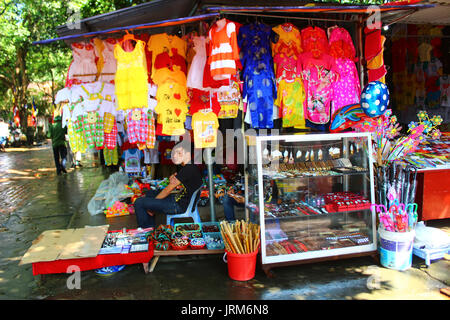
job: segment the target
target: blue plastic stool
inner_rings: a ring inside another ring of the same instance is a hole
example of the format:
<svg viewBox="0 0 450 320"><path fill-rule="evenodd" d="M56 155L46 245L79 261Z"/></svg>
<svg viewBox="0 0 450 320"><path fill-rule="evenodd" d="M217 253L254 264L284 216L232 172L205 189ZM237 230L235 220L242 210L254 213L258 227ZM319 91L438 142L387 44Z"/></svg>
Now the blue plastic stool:
<svg viewBox="0 0 450 320"><path fill-rule="evenodd" d="M183 213L179 214L167 215L166 220L166 224L169 225L174 226L174 218L182 218L189 217L193 219L194 223L201 223L201 221L198 209L198 202L200 198L201 197L197 197L201 189L202 188L199 188L193 193L186 211Z"/></svg>

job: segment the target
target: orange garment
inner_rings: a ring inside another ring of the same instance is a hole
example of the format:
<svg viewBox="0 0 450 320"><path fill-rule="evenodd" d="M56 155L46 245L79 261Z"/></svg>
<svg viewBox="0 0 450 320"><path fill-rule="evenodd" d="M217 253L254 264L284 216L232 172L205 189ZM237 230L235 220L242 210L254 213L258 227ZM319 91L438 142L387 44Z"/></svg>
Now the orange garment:
<svg viewBox="0 0 450 320"><path fill-rule="evenodd" d="M115 92L117 100L117 110L122 110L147 107L148 105L148 82L147 65L145 51L145 44L143 41L137 40L133 51L128 52L123 49L120 42L115 45L114 50L114 55L117 61L117 69L115 77Z"/></svg>
<svg viewBox="0 0 450 320"><path fill-rule="evenodd" d="M384 65L383 52L382 50L379 54L371 60L367 62L367 68L370 69L377 69L383 66Z"/></svg>
<svg viewBox="0 0 450 320"><path fill-rule="evenodd" d="M235 23L226 19L221 19L214 24L209 31L210 47L208 62L210 66L211 74L214 80L221 80L230 78L237 73L237 65L236 61L239 61L239 50L237 42L237 32Z"/></svg>

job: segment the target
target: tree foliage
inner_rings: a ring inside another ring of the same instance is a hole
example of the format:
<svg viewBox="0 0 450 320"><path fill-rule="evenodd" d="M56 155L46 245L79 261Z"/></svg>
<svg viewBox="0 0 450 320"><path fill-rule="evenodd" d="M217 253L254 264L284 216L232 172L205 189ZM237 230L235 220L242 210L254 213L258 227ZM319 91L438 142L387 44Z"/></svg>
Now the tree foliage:
<svg viewBox="0 0 450 320"><path fill-rule="evenodd" d="M0 0L0 113L12 115L12 110L17 106L21 118L22 126L26 126L27 111L24 105L31 105L33 100L42 114L51 109L55 94L64 84L68 68L72 59L71 50L64 42L55 42L45 45L32 45L32 42L57 37L56 28L68 22L73 12L78 10L81 14L80 18L85 18L131 6L145 1L116 0L112 1L104 0L75 0L71 1L51 0ZM35 89L29 89L31 83Z"/></svg>

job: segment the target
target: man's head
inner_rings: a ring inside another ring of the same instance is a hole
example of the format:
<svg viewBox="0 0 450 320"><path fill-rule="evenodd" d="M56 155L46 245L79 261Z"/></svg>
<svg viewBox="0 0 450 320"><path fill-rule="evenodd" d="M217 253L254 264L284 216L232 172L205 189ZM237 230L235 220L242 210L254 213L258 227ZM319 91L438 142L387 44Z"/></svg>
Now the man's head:
<svg viewBox="0 0 450 320"><path fill-rule="evenodd" d="M174 146L174 147L171 152L171 155L172 161L175 165L179 165L182 164L182 165L190 163L192 159L191 156L191 143L187 142L181 142Z"/></svg>

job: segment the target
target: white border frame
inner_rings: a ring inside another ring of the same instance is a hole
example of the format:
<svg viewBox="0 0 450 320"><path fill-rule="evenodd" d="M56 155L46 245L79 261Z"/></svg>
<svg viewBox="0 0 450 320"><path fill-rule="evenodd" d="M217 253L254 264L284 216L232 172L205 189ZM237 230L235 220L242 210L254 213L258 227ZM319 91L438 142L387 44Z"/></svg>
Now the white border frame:
<svg viewBox="0 0 450 320"><path fill-rule="evenodd" d="M256 146L257 158L258 180L260 216L261 234L261 244L262 264L268 264L295 261L341 255L369 252L377 250L377 243L376 220L375 212L373 208L371 209L372 215L372 228L373 240L372 244L326 250L309 251L301 253L273 256L266 256L266 249L264 209L264 205L262 165L262 153L261 146L262 142L267 141L305 142L310 141L322 141L339 140L343 138L349 138L366 137L368 145L368 155L371 203L375 203L375 198L372 149L371 137L371 133L361 133L352 132L348 133L338 133L316 134L266 136L256 136Z"/></svg>

